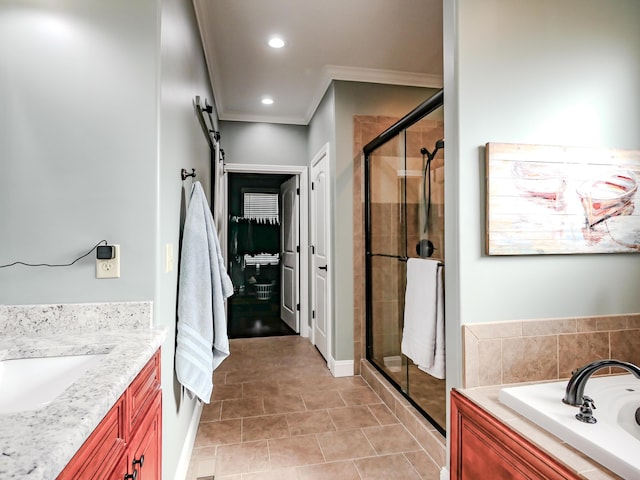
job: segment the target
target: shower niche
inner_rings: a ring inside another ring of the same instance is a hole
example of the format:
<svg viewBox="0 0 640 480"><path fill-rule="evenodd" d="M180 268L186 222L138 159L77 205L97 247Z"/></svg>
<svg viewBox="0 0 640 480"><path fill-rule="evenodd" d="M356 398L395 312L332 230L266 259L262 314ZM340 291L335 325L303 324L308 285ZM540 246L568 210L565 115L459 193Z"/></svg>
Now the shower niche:
<svg viewBox="0 0 640 480"><path fill-rule="evenodd" d="M409 259L432 259L441 267L444 281L444 148L443 95L441 90L366 145L364 149L365 283L365 309L366 357L444 436L446 425L446 391L445 380L426 373L403 353L402 342L405 325L405 295L407 283L407 263Z"/></svg>

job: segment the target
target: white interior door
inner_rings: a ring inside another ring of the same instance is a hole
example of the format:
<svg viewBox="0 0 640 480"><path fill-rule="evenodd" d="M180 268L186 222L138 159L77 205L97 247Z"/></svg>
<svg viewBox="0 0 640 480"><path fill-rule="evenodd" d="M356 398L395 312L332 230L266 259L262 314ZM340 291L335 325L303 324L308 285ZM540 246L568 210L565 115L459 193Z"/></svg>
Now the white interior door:
<svg viewBox="0 0 640 480"><path fill-rule="evenodd" d="M280 186L281 210L281 269L280 273L281 297L280 311L282 320L297 333L299 333L299 235L299 180L298 176L294 176Z"/></svg>
<svg viewBox="0 0 640 480"><path fill-rule="evenodd" d="M330 281L331 277L329 273L330 225L329 167L328 146L325 146L312 162L311 171L311 190L310 194L311 226L312 300L312 341L326 360L330 353L330 336L331 294Z"/></svg>

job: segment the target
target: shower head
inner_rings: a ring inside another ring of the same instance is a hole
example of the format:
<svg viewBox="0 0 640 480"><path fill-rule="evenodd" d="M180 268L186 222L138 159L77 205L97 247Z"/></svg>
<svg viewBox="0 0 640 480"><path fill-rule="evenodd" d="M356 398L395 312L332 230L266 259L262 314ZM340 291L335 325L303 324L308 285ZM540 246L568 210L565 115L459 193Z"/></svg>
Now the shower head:
<svg viewBox="0 0 640 480"><path fill-rule="evenodd" d="M422 147L420 151L422 155L427 155L429 158L429 160L432 160L435 156L438 150L443 149L444 149L444 139L440 139L436 141L434 149L431 153L424 147Z"/></svg>

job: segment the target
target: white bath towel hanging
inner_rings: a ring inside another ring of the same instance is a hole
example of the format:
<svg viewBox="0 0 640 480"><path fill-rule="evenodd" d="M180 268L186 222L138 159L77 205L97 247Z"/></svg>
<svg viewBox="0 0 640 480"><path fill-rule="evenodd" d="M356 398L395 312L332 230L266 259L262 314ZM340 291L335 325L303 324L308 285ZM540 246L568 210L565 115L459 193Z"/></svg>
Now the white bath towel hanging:
<svg viewBox="0 0 640 480"><path fill-rule="evenodd" d="M439 379L445 379L445 357L444 292L442 282L442 266L440 262L430 259L418 259L410 258L407 262L407 273L405 297L404 324L401 346L401 351L417 365L419 369Z"/></svg>
<svg viewBox="0 0 640 480"><path fill-rule="evenodd" d="M225 269L214 221L200 182L193 182L184 226L180 265L178 304L177 344L175 358L175 366L177 379L183 386L205 403L209 403L213 388L213 371L229 354L229 345L224 306L224 302L233 292L233 286Z"/></svg>

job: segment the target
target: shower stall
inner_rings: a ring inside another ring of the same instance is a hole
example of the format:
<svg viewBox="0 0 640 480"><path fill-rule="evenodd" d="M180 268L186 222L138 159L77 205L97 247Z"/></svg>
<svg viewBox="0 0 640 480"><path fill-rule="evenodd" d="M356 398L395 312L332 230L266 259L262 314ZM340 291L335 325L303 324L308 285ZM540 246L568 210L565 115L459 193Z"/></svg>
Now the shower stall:
<svg viewBox="0 0 640 480"><path fill-rule="evenodd" d="M401 348L405 318L405 296L408 258L433 258L444 271L444 152L443 91L440 90L364 147L364 190L366 307L366 357L444 436L446 421L446 401L445 380L427 374L403 354Z"/></svg>

